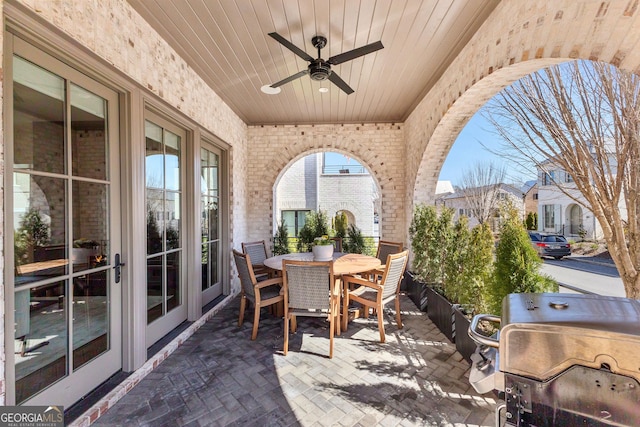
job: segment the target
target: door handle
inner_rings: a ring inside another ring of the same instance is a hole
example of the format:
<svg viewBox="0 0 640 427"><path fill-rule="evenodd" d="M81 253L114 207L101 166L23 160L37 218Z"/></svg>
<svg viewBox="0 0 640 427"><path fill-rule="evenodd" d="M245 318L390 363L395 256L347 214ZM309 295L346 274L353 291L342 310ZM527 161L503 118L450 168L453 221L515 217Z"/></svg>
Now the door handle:
<svg viewBox="0 0 640 427"><path fill-rule="evenodd" d="M113 268L115 271L115 283L119 283L121 279L121 267L126 266L124 265L126 264L121 262L121 257L119 253L115 254L115 262Z"/></svg>

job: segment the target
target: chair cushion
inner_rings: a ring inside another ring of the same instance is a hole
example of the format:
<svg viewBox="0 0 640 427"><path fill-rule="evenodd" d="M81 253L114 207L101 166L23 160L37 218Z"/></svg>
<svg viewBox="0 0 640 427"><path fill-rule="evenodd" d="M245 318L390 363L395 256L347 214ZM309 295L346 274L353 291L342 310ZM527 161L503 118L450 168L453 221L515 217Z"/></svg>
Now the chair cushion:
<svg viewBox="0 0 640 427"><path fill-rule="evenodd" d="M268 286L260 290L260 295L262 300L268 299L276 297L280 295L281 287L277 285L271 285L273 286Z"/></svg>
<svg viewBox="0 0 640 427"><path fill-rule="evenodd" d="M365 299L375 302L377 301L377 291L374 290L370 288L368 288L364 286L361 286L351 291L350 290L350 294Z"/></svg>

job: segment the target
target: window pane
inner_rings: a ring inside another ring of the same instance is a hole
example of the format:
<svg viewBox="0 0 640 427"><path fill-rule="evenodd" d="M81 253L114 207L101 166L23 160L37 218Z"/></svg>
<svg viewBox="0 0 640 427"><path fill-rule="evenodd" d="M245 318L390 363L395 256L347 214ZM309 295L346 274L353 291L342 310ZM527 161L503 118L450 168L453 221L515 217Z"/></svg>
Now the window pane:
<svg viewBox="0 0 640 427"><path fill-rule="evenodd" d="M78 368L109 349L108 337L109 333L109 269L98 272L74 278L73 301L73 364L74 370Z"/></svg>
<svg viewBox="0 0 640 427"><path fill-rule="evenodd" d="M288 236L291 237L295 236L296 234L295 226L296 222L295 211L282 211L282 217L284 221L287 228Z"/></svg>
<svg viewBox="0 0 640 427"><path fill-rule="evenodd" d="M72 260L74 272L94 267L96 257L105 262L109 250L107 246L109 225L108 190L108 185L88 182L73 181L73 239Z"/></svg>
<svg viewBox="0 0 640 427"><path fill-rule="evenodd" d="M209 244L210 254L211 254L209 262L210 262L210 281L209 286L212 286L216 284L218 280L218 248L219 242L214 242Z"/></svg>
<svg viewBox="0 0 640 427"><path fill-rule="evenodd" d="M148 121L145 124L146 150L145 170L146 180L146 186L152 188L164 188L164 154L162 140L162 128Z"/></svg>
<svg viewBox="0 0 640 427"><path fill-rule="evenodd" d="M165 163L166 181L165 188L169 190L180 190L180 138L171 132L165 131Z"/></svg>
<svg viewBox="0 0 640 427"><path fill-rule="evenodd" d="M163 300L162 296L163 280L163 256L159 256L147 259L147 323L150 323L159 318L163 315Z"/></svg>
<svg viewBox="0 0 640 427"><path fill-rule="evenodd" d="M166 299L167 313L181 304L180 281L180 259L181 251L166 254L167 264L167 286Z"/></svg>
<svg viewBox="0 0 640 427"><path fill-rule="evenodd" d="M217 199L209 198L208 208L209 228L209 240L215 240L219 238L218 231L218 214L219 212L218 207L218 203Z"/></svg>
<svg viewBox="0 0 640 427"><path fill-rule="evenodd" d="M181 224L180 217L180 193L168 192L166 194L165 209L164 215L165 221L166 250L176 249L181 247L180 240L180 228Z"/></svg>
<svg viewBox="0 0 640 427"><path fill-rule="evenodd" d="M206 290L210 285L209 260L210 256L209 249L209 244L203 244L201 247L202 251L201 260L202 284L202 291Z"/></svg>
<svg viewBox="0 0 640 427"><path fill-rule="evenodd" d="M106 125L106 101L102 98L75 85L71 85L71 107L72 169L74 175L104 180L106 179L108 151Z"/></svg>
<svg viewBox="0 0 640 427"><path fill-rule="evenodd" d="M147 189L147 196L146 206L147 212L147 254L153 254L162 252L163 248L162 240L163 242L164 213L163 192L158 190L151 190Z"/></svg>
<svg viewBox="0 0 640 427"><path fill-rule="evenodd" d="M306 223L306 215L307 215L309 211L298 211L297 214L296 236L298 235L299 231L303 228Z"/></svg>
<svg viewBox="0 0 640 427"><path fill-rule="evenodd" d="M203 243L209 241L209 221L210 223L209 214L209 207L210 201L209 203L210 197L201 197L201 210L202 208L201 217L201 240Z"/></svg>
<svg viewBox="0 0 640 427"><path fill-rule="evenodd" d="M13 195L14 221L15 281L17 285L66 274L67 270L68 258L66 250L66 218L65 205L67 199L65 181L61 179L31 175L23 173L14 173L14 190Z"/></svg>
<svg viewBox="0 0 640 427"><path fill-rule="evenodd" d="M33 64L15 56L13 69L14 77L14 168L59 173L65 173L65 133L64 129L65 113L64 97L65 93L65 80Z"/></svg>
<svg viewBox="0 0 640 427"><path fill-rule="evenodd" d="M55 283L30 289L16 290L15 295L15 353L16 400L18 405L34 394L67 375L67 360L68 332L66 324L67 301L65 289L65 281L60 281Z"/></svg>

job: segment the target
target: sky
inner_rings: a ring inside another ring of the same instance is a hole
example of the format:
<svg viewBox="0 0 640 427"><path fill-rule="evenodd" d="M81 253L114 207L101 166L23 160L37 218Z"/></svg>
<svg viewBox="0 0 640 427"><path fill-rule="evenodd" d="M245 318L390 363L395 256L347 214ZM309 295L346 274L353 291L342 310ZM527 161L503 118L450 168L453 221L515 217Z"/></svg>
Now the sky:
<svg viewBox="0 0 640 427"><path fill-rule="evenodd" d="M497 150L500 146L495 134L491 131L492 127L479 111L469 121L458 136L447 156L440 172L439 181L450 181L454 186L462 184L462 177L467 169L473 168L478 163L485 163L492 162L497 165L506 167L506 183L522 184L527 181L536 179L535 169L523 172L522 167L489 151L483 145Z"/></svg>
<svg viewBox="0 0 640 427"><path fill-rule="evenodd" d="M506 170L506 183L520 185L527 181L536 179L535 169L531 171L522 171L522 167L515 164L491 152L483 146L498 148L499 146L495 135L491 132L492 127L479 111L469 121L458 136L446 158L441 170L439 178L440 181L450 181L454 185L462 185L462 177L465 171L473 167L478 163L487 163L492 162L500 166L504 166ZM327 151L325 159L327 165L360 165L356 160L347 158L338 153Z"/></svg>

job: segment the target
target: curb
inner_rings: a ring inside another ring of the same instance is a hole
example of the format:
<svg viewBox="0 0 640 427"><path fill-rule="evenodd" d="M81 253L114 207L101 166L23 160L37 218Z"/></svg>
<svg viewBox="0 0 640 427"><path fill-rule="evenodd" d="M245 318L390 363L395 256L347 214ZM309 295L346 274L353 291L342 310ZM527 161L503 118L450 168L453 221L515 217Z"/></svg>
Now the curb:
<svg viewBox="0 0 640 427"><path fill-rule="evenodd" d="M581 262L610 267L616 267L614 262L612 261L609 262L605 261L596 261L591 258L583 257L579 257L569 256L564 258L567 258L565 259Z"/></svg>

